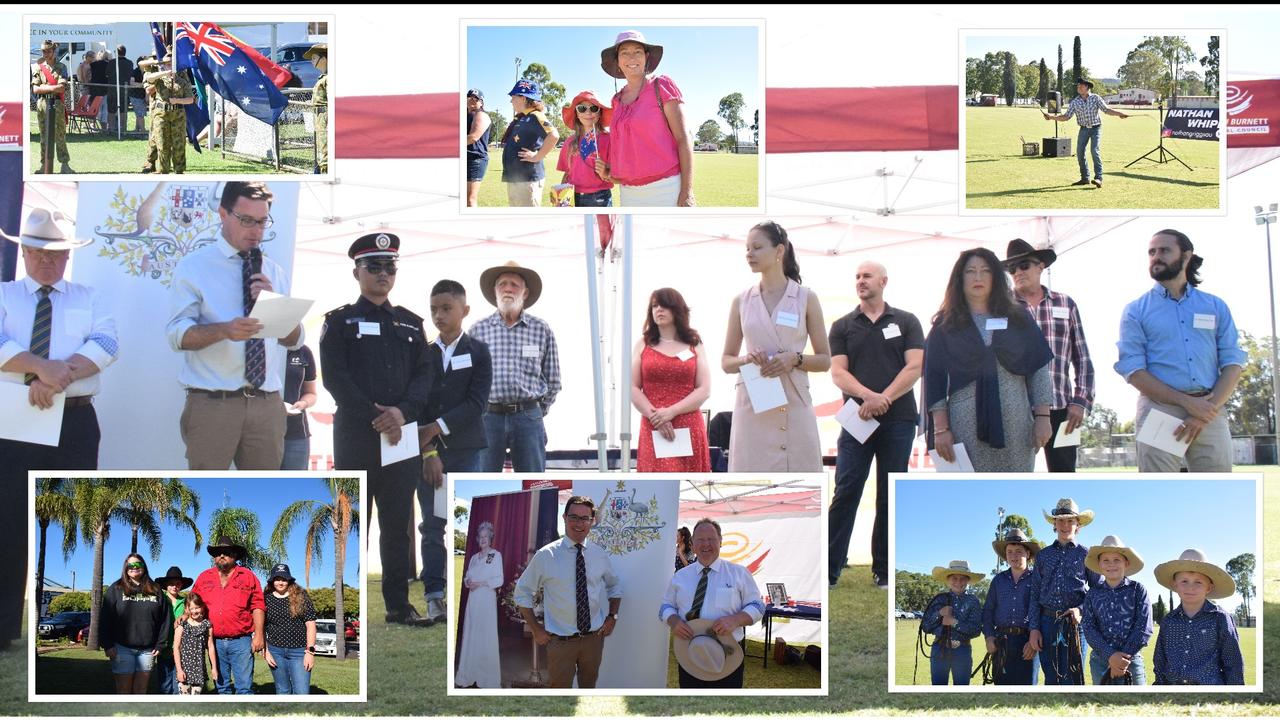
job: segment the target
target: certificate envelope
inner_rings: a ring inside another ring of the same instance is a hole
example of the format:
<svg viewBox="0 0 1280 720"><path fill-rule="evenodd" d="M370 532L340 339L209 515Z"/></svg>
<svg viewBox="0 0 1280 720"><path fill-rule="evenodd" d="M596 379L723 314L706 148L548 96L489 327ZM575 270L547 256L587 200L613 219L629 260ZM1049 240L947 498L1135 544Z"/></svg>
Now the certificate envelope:
<svg viewBox="0 0 1280 720"><path fill-rule="evenodd" d="M751 362L740 367L740 373L743 379L753 411L757 414L787 404L786 394L779 377L768 378L761 376L759 367Z"/></svg>
<svg viewBox="0 0 1280 720"><path fill-rule="evenodd" d="M864 421L859 417L858 412L860 405L850 398L836 414L835 418L843 428L849 432L860 443L865 443L879 425L879 421L873 418Z"/></svg>
<svg viewBox="0 0 1280 720"><path fill-rule="evenodd" d="M256 338L282 338L290 334L300 323L315 301L289 297L263 290L259 295L249 316L263 323L263 329L252 337Z"/></svg>
<svg viewBox="0 0 1280 720"><path fill-rule="evenodd" d="M1182 425L1183 421L1158 409L1152 408L1148 413L1136 437L1136 441L1183 458L1188 447L1189 443L1175 439L1174 432Z"/></svg>
<svg viewBox="0 0 1280 720"><path fill-rule="evenodd" d="M381 450L381 465L384 467L419 455L418 428L417 422L412 422L401 427L402 435L400 442L393 446L389 442L386 434L380 434L379 438Z"/></svg>
<svg viewBox="0 0 1280 720"><path fill-rule="evenodd" d="M675 438L670 441L665 440L659 431L652 431L655 458L689 457L693 455L690 430L686 428L674 428Z"/></svg>
<svg viewBox="0 0 1280 720"><path fill-rule="evenodd" d="M1056 448L1061 447L1080 446L1082 439L1083 423L1077 426L1073 432L1069 433L1065 432L1066 423L1064 421L1059 427L1059 432L1055 435L1052 446Z"/></svg>
<svg viewBox="0 0 1280 720"><path fill-rule="evenodd" d="M58 447L60 440L61 428L66 397L65 393L57 393L53 399L53 406L48 409L41 409L29 403L29 387L23 384L0 381L0 407L6 408L4 412L0 412L0 438Z"/></svg>
<svg viewBox="0 0 1280 720"><path fill-rule="evenodd" d="M935 472L973 472L974 469L963 443L956 443L953 447L955 458L955 463L949 463L941 458L938 454L936 450L929 450L929 455L935 467Z"/></svg>

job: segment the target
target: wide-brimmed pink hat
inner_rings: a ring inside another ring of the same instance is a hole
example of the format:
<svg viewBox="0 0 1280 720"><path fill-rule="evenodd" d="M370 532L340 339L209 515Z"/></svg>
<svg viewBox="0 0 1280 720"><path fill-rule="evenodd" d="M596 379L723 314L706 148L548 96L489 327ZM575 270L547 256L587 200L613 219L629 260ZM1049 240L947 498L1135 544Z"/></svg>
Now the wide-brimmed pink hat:
<svg viewBox="0 0 1280 720"><path fill-rule="evenodd" d="M562 108L562 118L566 126L572 130L576 117L576 105L584 101L600 108L600 115L596 125L602 127L610 127L612 118L612 109L596 97L592 90L586 90L577 94L572 101Z"/></svg>
<svg viewBox="0 0 1280 720"><path fill-rule="evenodd" d="M625 42L637 42L645 47L647 54L645 69L645 75L653 72L660 63L663 53L663 46L648 43L641 32L633 30L627 30L618 34L614 43L601 51L601 67L606 73L615 78L624 79L625 75L621 71L618 61L618 46Z"/></svg>

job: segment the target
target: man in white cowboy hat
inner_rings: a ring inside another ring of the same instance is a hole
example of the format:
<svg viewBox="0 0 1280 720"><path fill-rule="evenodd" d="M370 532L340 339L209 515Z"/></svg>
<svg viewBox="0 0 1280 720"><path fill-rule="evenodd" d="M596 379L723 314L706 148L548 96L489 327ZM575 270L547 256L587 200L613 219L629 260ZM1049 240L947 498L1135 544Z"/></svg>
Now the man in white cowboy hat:
<svg viewBox="0 0 1280 720"><path fill-rule="evenodd" d="M1147 591L1143 585L1129 578L1143 569L1143 561L1135 550L1127 546L1116 536L1108 535L1100 543L1090 548L1084 564L1087 568L1104 576L1106 582L1093 588L1086 596L1083 612L1082 628L1090 648L1090 668L1094 685L1111 684L1145 685L1144 663L1139 651L1146 645L1152 633L1152 613Z"/></svg>
<svg viewBox="0 0 1280 720"><path fill-rule="evenodd" d="M692 541L697 560L676 572L667 588L659 614L660 619L668 625L676 643L680 688L742 688L744 672L740 658L745 652L745 628L760 621L765 610L757 583L748 568L719 557L723 540L720 524L711 518L703 518L694 525Z"/></svg>
<svg viewBox="0 0 1280 720"><path fill-rule="evenodd" d="M545 321L526 312L540 297L543 282L537 272L511 261L503 265L488 268L480 276L482 295L498 310L470 327L469 334L489 346L492 362L492 378L484 422L487 446L481 462L483 472L501 472L509 449L514 472L543 472L545 468L546 435L543 419L561 389L561 377L556 339L550 327Z"/></svg>
<svg viewBox="0 0 1280 720"><path fill-rule="evenodd" d="M279 470L283 454L287 415L281 398L288 350L297 350L305 342L301 323L282 338L254 338L264 325L248 316L260 292L267 291L288 295L290 281L281 265L261 251L265 232L273 223L270 212L273 196L264 182L229 181L225 185L218 212L221 223L221 238L184 256L174 271L170 292L170 317L165 330L171 349L182 354L183 366L178 376L187 396L180 424L190 470L228 470L233 462L238 470Z"/></svg>
<svg viewBox="0 0 1280 720"><path fill-rule="evenodd" d="M1084 658L1079 627L1082 615L1081 607L1088 591L1104 582L1099 574L1085 567L1084 562L1088 552L1086 547L1075 542L1078 530L1093 521L1093 510L1081 510L1072 498L1061 498L1051 513L1045 512L1043 517L1054 526L1056 537L1054 542L1038 552L1034 570L1036 584L1033 588L1030 606L1031 618L1038 616L1038 625L1033 621L1028 644L1039 652L1046 685L1084 685L1083 665Z"/></svg>
<svg viewBox="0 0 1280 720"><path fill-rule="evenodd" d="M191 589L206 602L219 667L215 687L218 694L251 695L254 655L265 649L265 600L259 579L251 570L239 564L248 554L245 546L225 535L219 535L206 549L215 564L198 575Z"/></svg>
<svg viewBox="0 0 1280 720"><path fill-rule="evenodd" d="M1051 370L1053 401L1050 407L1050 421L1054 438L1073 431L1082 424L1094 401L1094 372L1077 305L1069 295L1050 290L1041 284L1041 274L1057 259L1054 249L1036 249L1018 237L1008 243L1003 266L1012 277L1015 297L1032 314L1054 354ZM1075 472L1077 444L1056 448L1052 440L1043 447L1049 472ZM1075 378L1072 383L1072 368Z"/></svg>
<svg viewBox="0 0 1280 720"><path fill-rule="evenodd" d="M947 586L948 590L935 597L929 604L920 624L924 631L939 638L930 655L932 685L947 685L949 680L955 685L968 685L972 671L972 640L982 634L982 611L978 599L967 586L982 579L984 574L970 570L966 560L953 560L946 567L938 566L933 569L931 577Z"/></svg>
<svg viewBox="0 0 1280 720"><path fill-rule="evenodd" d="M1205 554L1197 549L1186 549L1178 559L1159 564L1154 572L1158 583L1179 593L1180 605L1161 620L1153 655L1155 685L1244 685L1244 663L1238 634L1231 615L1211 600L1230 598L1235 592L1235 581L1220 567L1207 561Z"/></svg>
<svg viewBox="0 0 1280 720"><path fill-rule="evenodd" d="M1172 437L1188 444L1182 457L1139 441L1136 447L1139 472L1178 472L1184 463L1191 472L1230 472L1232 468L1232 444L1225 406L1233 395L1248 358L1240 345L1230 309L1222 299L1200 290L1199 270L1203 262L1189 238L1179 230L1165 229L1154 234L1148 245L1149 273L1156 286L1126 306L1120 322L1119 358L1113 368L1141 393L1137 407L1136 423L1139 434L1151 410L1158 410L1181 420Z"/></svg>
<svg viewBox="0 0 1280 720"><path fill-rule="evenodd" d="M998 685L1029 685L1033 684L1035 650L1027 646L1033 621L1038 624L1038 618L1031 613L1030 600L1036 580L1027 565L1040 549L1040 543L1030 539L1020 528L1014 527L1008 530L1002 539L994 540L992 545L997 557L1007 562L1011 567L993 576L982 610L982 625L988 653L999 657L1001 661L994 665L994 682Z"/></svg>

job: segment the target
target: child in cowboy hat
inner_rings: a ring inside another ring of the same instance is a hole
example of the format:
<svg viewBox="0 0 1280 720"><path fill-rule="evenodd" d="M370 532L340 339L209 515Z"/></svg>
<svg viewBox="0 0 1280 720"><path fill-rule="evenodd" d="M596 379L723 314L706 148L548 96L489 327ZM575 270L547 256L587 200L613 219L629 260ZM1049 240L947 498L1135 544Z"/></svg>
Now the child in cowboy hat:
<svg viewBox="0 0 1280 720"><path fill-rule="evenodd" d="M1179 593L1180 605L1161 620L1153 657L1155 685L1244 685L1243 659L1238 636L1232 616L1211 600L1228 598L1235 593L1235 582L1223 569L1207 561L1203 552L1196 549L1187 549L1176 559L1158 565L1154 572L1158 583Z"/></svg>
<svg viewBox="0 0 1280 720"><path fill-rule="evenodd" d="M1145 685L1144 663L1139 651L1147 644L1152 632L1152 615L1148 594L1143 585L1128 578L1143 569L1143 561L1136 551L1128 547L1116 536L1108 535L1100 543L1090 548L1084 564L1087 568L1104 576L1106 583L1093 587L1086 596L1083 608L1082 628L1090 648L1090 668L1094 685L1113 684L1126 684Z"/></svg>
<svg viewBox="0 0 1280 720"><path fill-rule="evenodd" d="M946 585L949 591L940 594L931 601L922 619L922 630L939 638L930 655L932 685L947 685L949 675L954 685L968 685L972 671L972 659L971 640L981 634L981 609L977 596L968 590L968 585L983 578L985 574L971 571L965 560L952 560L947 567L934 567L932 577Z"/></svg>
<svg viewBox="0 0 1280 720"><path fill-rule="evenodd" d="M1000 659L994 666L994 682L998 685L1031 685L1033 680L1035 651L1028 646L1029 634L1033 622L1039 622L1031 613L1030 598L1036 581L1027 564L1041 549L1040 543L1029 539L1021 529L1016 527L1008 530L1003 539L993 541L992 545L998 557L1006 561L1011 567L993 577L982 609L982 625L988 653Z"/></svg>
<svg viewBox="0 0 1280 720"><path fill-rule="evenodd" d="M1080 510L1073 498L1061 498L1051 513L1045 511L1044 518L1055 526L1056 540L1038 553L1034 572L1037 584L1033 589L1030 605L1032 617L1039 616L1038 629L1033 622L1028 643L1039 652L1046 685L1084 685L1083 667L1084 655L1079 629L1086 592L1104 582L1100 575L1086 568L1084 562L1089 551L1075 541L1079 530L1093 521L1093 510Z"/></svg>
<svg viewBox="0 0 1280 720"><path fill-rule="evenodd" d="M164 591L170 603L175 624L185 615L186 600L178 594L194 583L193 578L185 577L178 566L171 566L163 577L156 578L156 582ZM172 641L161 652L157 660L160 671L160 694L179 694L175 660L172 651Z"/></svg>

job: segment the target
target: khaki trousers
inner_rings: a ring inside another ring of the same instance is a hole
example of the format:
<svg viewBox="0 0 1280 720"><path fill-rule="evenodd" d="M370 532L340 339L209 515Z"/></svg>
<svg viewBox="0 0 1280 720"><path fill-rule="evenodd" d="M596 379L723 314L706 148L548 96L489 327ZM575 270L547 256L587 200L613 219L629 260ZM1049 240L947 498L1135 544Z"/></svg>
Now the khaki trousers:
<svg viewBox="0 0 1280 720"><path fill-rule="evenodd" d="M233 461L237 470L279 470L283 456L286 415L280 393L276 391L247 397L238 394L228 398L215 398L200 392L189 392L180 420L180 431L187 450L186 454L190 470L228 470Z"/></svg>
<svg viewBox="0 0 1280 720"><path fill-rule="evenodd" d="M505 182L510 207L540 207L545 179L531 182Z"/></svg>
<svg viewBox="0 0 1280 720"><path fill-rule="evenodd" d="M1179 472L1184 463L1190 472L1232 472L1232 443L1227 414L1224 410L1212 422L1208 424L1191 444L1182 458L1139 442L1137 446L1137 459L1140 472ZM1140 394L1137 406L1136 430L1140 430L1150 410L1154 408L1180 419L1186 419L1187 413L1180 407L1156 402Z"/></svg>
<svg viewBox="0 0 1280 720"><path fill-rule="evenodd" d="M547 648L548 661L550 677L549 686L553 688L572 688L576 672L578 689L588 689L595 688L602 656L604 637L598 633L567 639L562 639L552 636Z"/></svg>

